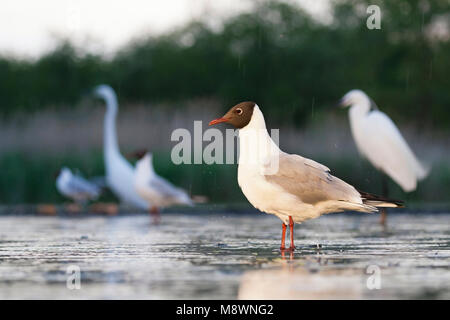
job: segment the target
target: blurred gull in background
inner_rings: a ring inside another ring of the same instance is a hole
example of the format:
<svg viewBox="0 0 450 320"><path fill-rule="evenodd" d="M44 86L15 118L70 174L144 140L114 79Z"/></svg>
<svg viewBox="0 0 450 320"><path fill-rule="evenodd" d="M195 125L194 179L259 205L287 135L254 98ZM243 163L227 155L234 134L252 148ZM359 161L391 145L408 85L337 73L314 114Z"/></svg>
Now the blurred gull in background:
<svg viewBox="0 0 450 320"><path fill-rule="evenodd" d="M71 199L76 202L83 204L90 200L96 200L100 196L101 192L101 188L97 185L83 178L82 176L73 174L69 168L63 167L60 171L57 177L56 182L56 186L58 191L64 196Z"/></svg>
<svg viewBox="0 0 450 320"><path fill-rule="evenodd" d="M159 223L159 208L162 208L175 205L185 205L192 206L193 203L186 191L182 190L160 176L155 171L153 165L153 157L151 153L143 150L133 152L132 156L138 158L135 168L135 176L134 181L135 189L141 197L149 201L150 208L150 212L155 218L155 223Z"/></svg>
<svg viewBox="0 0 450 320"><path fill-rule="evenodd" d="M417 182L425 178L429 172L429 168L424 167L416 157L392 120L384 113L380 111L372 100L362 90L351 90L340 100L340 105L344 107L350 106L349 113L351 131L357 147L361 155L369 160L375 168L383 172L391 178L406 192L410 192L415 190L417 186ZM384 178L383 183L383 196L388 196L387 182ZM383 209L380 223L385 224L386 220L386 213Z"/></svg>
<svg viewBox="0 0 450 320"><path fill-rule="evenodd" d="M120 154L117 137L116 128L116 120L118 109L117 97L113 89L107 85L100 85L95 88L95 95L105 101L107 109L104 120L104 157L106 173L106 179L108 186L119 199L124 203L140 209L149 209L149 202L141 198L136 192L134 186L134 170L131 164Z"/></svg>

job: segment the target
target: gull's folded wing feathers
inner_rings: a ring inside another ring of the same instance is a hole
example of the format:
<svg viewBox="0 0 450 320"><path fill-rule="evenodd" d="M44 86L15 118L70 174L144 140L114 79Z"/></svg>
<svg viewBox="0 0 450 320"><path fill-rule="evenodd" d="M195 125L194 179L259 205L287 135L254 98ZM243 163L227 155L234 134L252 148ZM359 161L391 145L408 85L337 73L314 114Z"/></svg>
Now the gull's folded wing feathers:
<svg viewBox="0 0 450 320"><path fill-rule="evenodd" d="M307 165L315 168L326 172L330 172L330 169L327 167L313 160L301 157L302 156L294 155L290 155L292 156L296 156L303 159L305 165Z"/></svg>
<svg viewBox="0 0 450 320"><path fill-rule="evenodd" d="M318 163L312 160L296 155L281 153L279 157L279 169L277 173L270 175L264 175L269 182L275 183L291 194L297 196L302 202L314 205L319 202L332 200L341 201L348 201L354 203L362 203L360 195L355 188L338 178L331 175L329 169L325 166Z"/></svg>
<svg viewBox="0 0 450 320"><path fill-rule="evenodd" d="M150 186L155 189L166 197L170 198L179 196L182 191L183 193L183 191L173 185L168 181L158 176L157 176L150 180Z"/></svg>
<svg viewBox="0 0 450 320"><path fill-rule="evenodd" d="M68 183L68 187L75 193L83 193L88 194L92 196L98 196L100 191L98 187L81 177L77 176L72 176L72 177Z"/></svg>

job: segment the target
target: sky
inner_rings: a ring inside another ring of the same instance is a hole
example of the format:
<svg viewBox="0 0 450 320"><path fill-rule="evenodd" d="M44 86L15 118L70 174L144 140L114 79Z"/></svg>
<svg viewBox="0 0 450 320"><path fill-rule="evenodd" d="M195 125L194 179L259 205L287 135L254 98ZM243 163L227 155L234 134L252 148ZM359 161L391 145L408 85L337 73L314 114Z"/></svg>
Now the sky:
<svg viewBox="0 0 450 320"><path fill-rule="evenodd" d="M42 0L38 1L20 0L7 0L2 2L0 13L0 54L13 55L21 57L36 57L52 49L59 40L67 38L93 52L112 53L132 39L144 34L159 34L180 26L193 19L207 17L213 22L244 11L250 10L254 1L246 0L242 1L234 0L130 0L124 1L90 0ZM300 3L307 11L320 16L326 9L328 0L285 0Z"/></svg>

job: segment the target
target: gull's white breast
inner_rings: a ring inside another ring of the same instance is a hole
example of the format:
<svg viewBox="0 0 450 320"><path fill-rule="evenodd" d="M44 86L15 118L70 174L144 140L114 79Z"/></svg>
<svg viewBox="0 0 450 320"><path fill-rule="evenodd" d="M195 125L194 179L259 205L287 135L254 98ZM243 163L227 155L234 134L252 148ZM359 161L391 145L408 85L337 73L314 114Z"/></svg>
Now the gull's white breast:
<svg viewBox="0 0 450 320"><path fill-rule="evenodd" d="M250 203L256 208L261 211L278 216L286 225L291 215L295 222L299 222L319 216L320 214L315 206L303 202L296 196L284 190L279 186L266 180L265 176L261 172L258 166L254 165L245 165L240 164L238 170L238 183L242 191Z"/></svg>

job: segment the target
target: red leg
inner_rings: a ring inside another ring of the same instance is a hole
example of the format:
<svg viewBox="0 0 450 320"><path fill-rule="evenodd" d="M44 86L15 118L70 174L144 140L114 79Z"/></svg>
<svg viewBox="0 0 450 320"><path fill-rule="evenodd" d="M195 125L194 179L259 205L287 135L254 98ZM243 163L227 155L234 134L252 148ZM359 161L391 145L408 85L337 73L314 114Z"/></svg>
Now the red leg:
<svg viewBox="0 0 450 320"><path fill-rule="evenodd" d="M289 220L290 234L290 250L294 250L295 249L294 242L294 222L291 216L289 216Z"/></svg>
<svg viewBox="0 0 450 320"><path fill-rule="evenodd" d="M160 213L159 209L156 206L152 206L150 209L150 215L154 216L153 217L153 223L156 225L160 223Z"/></svg>
<svg viewBox="0 0 450 320"><path fill-rule="evenodd" d="M281 245L280 250L285 250L285 239L286 231L286 227L285 223L282 223L282 234Z"/></svg>
<svg viewBox="0 0 450 320"><path fill-rule="evenodd" d="M380 224L385 227L386 225L387 213L385 208L383 208L381 209Z"/></svg>
<svg viewBox="0 0 450 320"><path fill-rule="evenodd" d="M286 260L286 257L285 252L288 251L289 251L289 260L294 260L294 250L288 249L289 250L284 249L281 249L281 256L283 260Z"/></svg>

